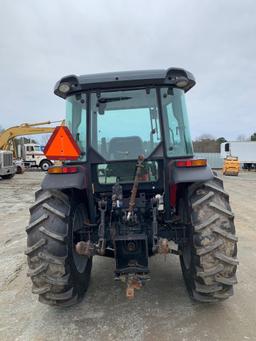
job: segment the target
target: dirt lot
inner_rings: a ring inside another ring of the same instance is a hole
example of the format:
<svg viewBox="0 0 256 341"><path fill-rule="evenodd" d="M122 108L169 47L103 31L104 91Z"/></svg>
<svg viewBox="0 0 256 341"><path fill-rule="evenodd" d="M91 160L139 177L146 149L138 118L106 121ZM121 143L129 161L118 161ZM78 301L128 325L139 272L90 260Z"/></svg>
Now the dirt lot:
<svg viewBox="0 0 256 341"><path fill-rule="evenodd" d="M229 300L217 305L198 304L191 301L186 293L177 256L169 256L166 261L160 256L151 259L152 280L143 289L137 292L135 301L127 301L124 294L124 287L113 281L113 274L114 265L112 260L95 257L90 288L85 299L78 306L67 309L57 309L37 303L37 297L31 294L30 280L26 275L26 259L24 252L26 241L25 227L28 221L28 208L33 201L34 193L39 187L43 174L39 172L29 172L22 175L17 175L11 180L0 180L0 272L0 340L105 340L191 340L256 340L256 227L255 223L256 219L256 173L243 173L238 177L225 177L225 186L231 197L232 208L236 215L236 224L239 241L239 255L240 265L238 275L239 283L236 287L235 296Z"/></svg>

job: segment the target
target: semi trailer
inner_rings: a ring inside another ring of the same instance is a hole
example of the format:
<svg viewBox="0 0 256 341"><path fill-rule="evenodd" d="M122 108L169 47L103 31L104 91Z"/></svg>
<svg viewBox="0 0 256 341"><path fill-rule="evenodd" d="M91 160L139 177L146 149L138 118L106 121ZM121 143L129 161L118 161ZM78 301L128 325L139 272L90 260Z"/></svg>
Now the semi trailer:
<svg viewBox="0 0 256 341"><path fill-rule="evenodd" d="M240 164L242 164L245 169L249 169L253 168L256 169L256 141L228 141L230 142L225 142L221 144L221 158L225 158L229 156L236 157L238 158Z"/></svg>

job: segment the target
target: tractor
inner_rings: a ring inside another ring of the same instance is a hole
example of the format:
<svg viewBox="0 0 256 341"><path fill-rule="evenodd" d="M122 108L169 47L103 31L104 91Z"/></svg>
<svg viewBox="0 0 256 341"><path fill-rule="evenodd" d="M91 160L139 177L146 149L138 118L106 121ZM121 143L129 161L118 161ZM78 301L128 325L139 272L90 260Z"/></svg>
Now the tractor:
<svg viewBox="0 0 256 341"><path fill-rule="evenodd" d="M230 207L228 194L224 189L222 180L207 164L207 160L194 158L185 99L185 93L195 85L194 75L179 67L157 70L117 72L77 76L73 75L65 76L56 83L54 93L66 101L66 126L56 127L44 151L48 159L57 160L43 179L40 190L35 193L35 202L30 208L30 221L26 228L27 240L28 275L32 281L32 292L39 295L40 302L56 306L70 306L82 300L89 286L93 256L112 257L115 262L113 269L114 279L124 283L127 298L133 299L135 290L141 288L150 278L149 257L156 255L178 255L187 291L194 300L202 302L216 302L224 300L233 295L233 287L236 283L237 255L237 238L235 234L234 217Z"/></svg>

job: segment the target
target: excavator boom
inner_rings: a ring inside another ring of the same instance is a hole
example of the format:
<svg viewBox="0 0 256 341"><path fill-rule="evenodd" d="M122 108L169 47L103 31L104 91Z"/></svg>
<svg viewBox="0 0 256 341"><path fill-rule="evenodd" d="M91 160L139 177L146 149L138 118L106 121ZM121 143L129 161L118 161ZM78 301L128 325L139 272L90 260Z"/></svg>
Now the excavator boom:
<svg viewBox="0 0 256 341"><path fill-rule="evenodd" d="M42 122L31 124L25 123L18 126L11 127L7 129L0 133L0 149L4 150L9 149L10 144L13 139L19 136L33 135L40 134L51 133L54 131L55 127L41 127L41 125L48 125L52 123L58 122L62 122L63 121L58 121L50 122L52 121L48 121L46 122Z"/></svg>

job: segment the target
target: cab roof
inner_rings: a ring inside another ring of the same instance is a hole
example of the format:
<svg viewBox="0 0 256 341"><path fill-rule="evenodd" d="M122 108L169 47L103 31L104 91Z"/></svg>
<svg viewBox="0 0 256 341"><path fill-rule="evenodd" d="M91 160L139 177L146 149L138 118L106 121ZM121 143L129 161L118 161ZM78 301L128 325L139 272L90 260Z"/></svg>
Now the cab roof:
<svg viewBox="0 0 256 341"><path fill-rule="evenodd" d="M180 68L174 68L173 67L166 69L144 70L102 73L83 75L78 76L76 75L69 75L62 78L57 82L54 89L54 93L59 96L65 98L71 95L82 91L95 90L100 90L133 87L146 86L167 85L181 88L186 92L192 88L195 84L195 79L192 73ZM61 91L61 85L64 85L66 91ZM179 82L183 82L184 86L178 86Z"/></svg>

